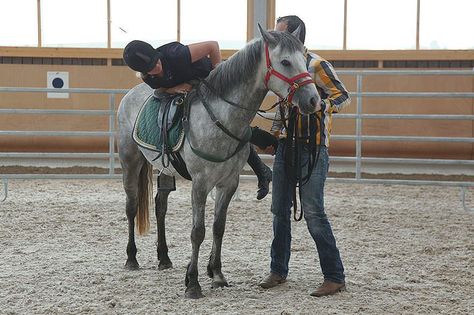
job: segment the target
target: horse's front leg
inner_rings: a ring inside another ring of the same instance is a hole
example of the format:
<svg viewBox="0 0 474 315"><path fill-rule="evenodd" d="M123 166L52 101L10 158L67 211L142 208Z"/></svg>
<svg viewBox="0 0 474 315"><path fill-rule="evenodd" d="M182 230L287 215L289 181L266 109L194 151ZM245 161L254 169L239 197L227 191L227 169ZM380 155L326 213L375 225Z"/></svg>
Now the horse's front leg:
<svg viewBox="0 0 474 315"><path fill-rule="evenodd" d="M173 176L163 175L165 174L161 174L158 178L158 190L155 199L155 211L157 222L157 256L159 263L158 267L160 271L161 270L172 268L172 263L168 255L168 249L166 239L165 221L165 217L167 212L168 198L169 194L172 189L174 190L174 180Z"/></svg>
<svg viewBox="0 0 474 315"><path fill-rule="evenodd" d="M208 266L207 269L208 276L213 279L212 288L217 288L227 286L229 286L221 270L222 265L221 260L221 254L222 242L225 229L227 210L232 197L236 190L238 185L238 178L229 185L217 187L216 192L216 197L213 230L213 244Z"/></svg>
<svg viewBox="0 0 474 315"><path fill-rule="evenodd" d="M192 197L193 225L191 234L192 250L191 262L188 264L185 282L186 288L185 297L195 299L203 297L202 291L198 279L198 264L199 250L205 236L205 206L207 195L209 192L204 181L199 181L193 178L192 191Z"/></svg>

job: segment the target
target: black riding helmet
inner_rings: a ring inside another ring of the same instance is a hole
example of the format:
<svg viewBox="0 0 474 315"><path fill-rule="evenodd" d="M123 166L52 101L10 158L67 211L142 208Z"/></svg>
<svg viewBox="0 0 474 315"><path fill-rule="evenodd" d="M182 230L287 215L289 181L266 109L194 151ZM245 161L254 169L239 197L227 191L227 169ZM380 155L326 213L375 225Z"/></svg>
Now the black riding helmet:
<svg viewBox="0 0 474 315"><path fill-rule="evenodd" d="M155 66L158 60L162 58L162 54L155 49L149 44L145 42L138 40L132 40L125 48L123 54L123 58L126 64L132 69L139 72L146 73L152 70Z"/></svg>

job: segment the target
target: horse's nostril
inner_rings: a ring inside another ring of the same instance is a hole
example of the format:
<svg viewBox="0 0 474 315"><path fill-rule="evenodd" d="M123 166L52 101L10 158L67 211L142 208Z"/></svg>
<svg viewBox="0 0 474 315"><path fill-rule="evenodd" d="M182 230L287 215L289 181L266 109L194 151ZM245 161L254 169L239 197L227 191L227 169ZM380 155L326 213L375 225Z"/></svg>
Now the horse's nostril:
<svg viewBox="0 0 474 315"><path fill-rule="evenodd" d="M316 101L315 97L312 97L310 100L311 105L316 106L317 105L317 101Z"/></svg>

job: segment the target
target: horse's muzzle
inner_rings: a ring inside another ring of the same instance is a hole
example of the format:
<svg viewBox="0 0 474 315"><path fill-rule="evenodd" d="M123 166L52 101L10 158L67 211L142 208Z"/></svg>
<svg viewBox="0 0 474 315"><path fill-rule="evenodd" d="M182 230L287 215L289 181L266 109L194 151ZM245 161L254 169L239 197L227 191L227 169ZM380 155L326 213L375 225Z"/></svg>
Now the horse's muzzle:
<svg viewBox="0 0 474 315"><path fill-rule="evenodd" d="M319 104L321 100L319 96L320 95L316 95L312 94L314 95L306 99L304 102L299 102L299 106L301 113L306 114L306 115L314 113L319 110Z"/></svg>

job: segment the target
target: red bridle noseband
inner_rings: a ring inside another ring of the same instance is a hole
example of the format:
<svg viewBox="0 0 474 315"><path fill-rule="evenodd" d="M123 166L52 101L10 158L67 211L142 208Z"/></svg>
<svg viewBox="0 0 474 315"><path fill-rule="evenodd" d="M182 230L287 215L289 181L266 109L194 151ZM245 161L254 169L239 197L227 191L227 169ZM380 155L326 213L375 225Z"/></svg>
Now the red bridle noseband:
<svg viewBox="0 0 474 315"><path fill-rule="evenodd" d="M288 103L291 103L293 97L297 90L301 87L308 84L314 83L314 82L309 72L304 72L293 77L289 78L277 71L273 68L271 63L269 53L268 45L266 42L264 43L265 49L266 60L267 72L264 81L266 87L268 88L268 83L272 75L274 75L280 79L286 82L290 85L289 92L286 98L282 97L282 96L275 92L281 99L286 99ZM306 79L301 82L296 82L301 79Z"/></svg>

